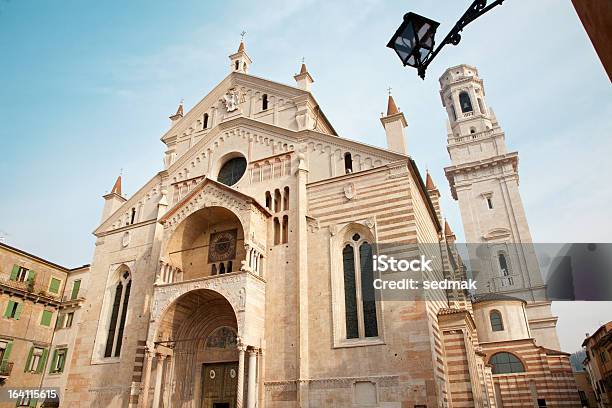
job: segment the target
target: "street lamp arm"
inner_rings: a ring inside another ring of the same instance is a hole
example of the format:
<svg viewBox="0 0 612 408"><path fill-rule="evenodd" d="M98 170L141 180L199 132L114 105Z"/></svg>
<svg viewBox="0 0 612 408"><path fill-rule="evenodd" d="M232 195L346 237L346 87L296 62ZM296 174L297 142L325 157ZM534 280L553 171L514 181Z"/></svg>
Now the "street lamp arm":
<svg viewBox="0 0 612 408"><path fill-rule="evenodd" d="M487 5L487 0L475 0L457 22L434 51L429 55L427 57L418 68L418 75L424 80L426 70L429 64L446 44L456 45L460 42L461 38L460 32L470 23L497 6L502 4L505 0L495 0L489 5Z"/></svg>

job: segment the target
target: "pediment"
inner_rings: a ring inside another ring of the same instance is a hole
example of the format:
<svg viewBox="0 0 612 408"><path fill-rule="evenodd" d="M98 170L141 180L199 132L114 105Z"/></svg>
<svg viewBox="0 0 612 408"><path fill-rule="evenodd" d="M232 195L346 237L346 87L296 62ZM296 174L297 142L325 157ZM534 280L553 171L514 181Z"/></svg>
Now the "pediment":
<svg viewBox="0 0 612 408"><path fill-rule="evenodd" d="M262 206L252 197L214 180L204 177L191 191L170 208L167 211L158 221L166 227L174 228L190 215L202 208L213 206L218 206L226 208L233 212L244 222L244 213L251 211L257 212L259 216L265 219L273 215L266 208Z"/></svg>

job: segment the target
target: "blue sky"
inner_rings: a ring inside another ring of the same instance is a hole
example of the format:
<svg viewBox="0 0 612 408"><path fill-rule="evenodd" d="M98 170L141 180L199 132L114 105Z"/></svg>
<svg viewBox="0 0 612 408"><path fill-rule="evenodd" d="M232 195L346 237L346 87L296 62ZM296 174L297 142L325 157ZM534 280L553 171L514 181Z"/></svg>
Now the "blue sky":
<svg viewBox="0 0 612 408"><path fill-rule="evenodd" d="M242 30L246 30L247 51L254 61L250 73L291 85L303 56L315 81L313 93L341 136L384 147L385 137L379 118L386 105L386 88L391 86L395 100L408 119L408 149L422 169L429 168L443 195L443 209L458 236L463 237L457 205L451 198L442 168L450 163L446 150L446 114L440 103L438 78L446 67L465 62L477 66L485 83L486 96L506 133L509 148L520 152L521 191L535 242L612 242L609 204L612 200L611 174L612 96L610 83L569 0L508 1L468 27L459 46L445 48L430 67L425 82L412 70L403 68L394 53L385 46L406 11L414 11L441 22L439 37L447 32L470 1L367 1L351 2L306 0L254 2L155 1L101 2L34 0L0 0L0 139L2 146L0 189L0 231L8 243L70 267L90 262L94 247L91 232L98 225L103 201L101 196L108 191L122 168L125 190L130 195L162 167L163 144L159 140L182 98L188 110L228 74L228 55L236 50ZM605 307L556 305L565 349L576 349L579 337L610 316L596 313Z"/></svg>

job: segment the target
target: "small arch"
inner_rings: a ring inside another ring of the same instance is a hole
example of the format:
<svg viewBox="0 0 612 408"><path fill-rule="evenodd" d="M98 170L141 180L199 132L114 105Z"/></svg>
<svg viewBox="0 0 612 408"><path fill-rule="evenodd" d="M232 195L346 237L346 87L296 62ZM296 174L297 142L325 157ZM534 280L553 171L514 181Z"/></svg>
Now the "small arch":
<svg viewBox="0 0 612 408"><path fill-rule="evenodd" d="M209 117L208 113L205 113L203 117L203 130L208 128L208 125Z"/></svg>
<svg viewBox="0 0 612 408"><path fill-rule="evenodd" d="M501 313L497 310L492 310L489 315L491 327L492 331L496 332L499 331L503 331L504 329L503 321Z"/></svg>
<svg viewBox="0 0 612 408"><path fill-rule="evenodd" d="M270 191L266 191L265 196L265 206L268 210L272 211L272 197Z"/></svg>
<svg viewBox="0 0 612 408"><path fill-rule="evenodd" d="M474 127L470 127L470 134L475 134L476 132L476 128Z"/></svg>
<svg viewBox="0 0 612 408"><path fill-rule="evenodd" d="M275 189L274 198L274 212L278 212L281 211L281 194L279 189Z"/></svg>
<svg viewBox="0 0 612 408"><path fill-rule="evenodd" d="M344 156L344 160L345 174L349 174L353 172L353 169L352 156L350 152L345 152Z"/></svg>
<svg viewBox="0 0 612 408"><path fill-rule="evenodd" d="M267 110L268 108L268 96L267 94L263 94L262 97L262 110Z"/></svg>
<svg viewBox="0 0 612 408"><path fill-rule="evenodd" d="M281 228L280 223L278 217L274 217L274 245L276 245L280 244L280 240Z"/></svg>
<svg viewBox="0 0 612 408"><path fill-rule="evenodd" d="M459 95L460 106L463 113L473 112L473 109L470 97L466 91L462 91Z"/></svg>
<svg viewBox="0 0 612 408"><path fill-rule="evenodd" d="M515 355L507 352L500 352L495 354L490 358L489 363L492 367L493 374L501 374L516 373L525 372L525 368L523 364L519 358Z"/></svg>
<svg viewBox="0 0 612 408"><path fill-rule="evenodd" d="M235 70L239 70L240 64L239 60L236 60L235 63Z"/></svg>
<svg viewBox="0 0 612 408"><path fill-rule="evenodd" d="M219 270L219 275L225 274L226 272L225 265L222 261L222 263L220 263Z"/></svg>

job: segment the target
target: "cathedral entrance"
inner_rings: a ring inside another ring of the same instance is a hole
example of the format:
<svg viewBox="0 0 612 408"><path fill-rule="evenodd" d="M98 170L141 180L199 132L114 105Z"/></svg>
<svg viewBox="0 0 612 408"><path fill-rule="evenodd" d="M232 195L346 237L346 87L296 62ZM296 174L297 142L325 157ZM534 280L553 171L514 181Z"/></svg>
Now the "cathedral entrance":
<svg viewBox="0 0 612 408"><path fill-rule="evenodd" d="M202 389L202 408L236 408L236 402L237 378L238 362L230 363L208 364L203 364L202 369L202 376L203 380Z"/></svg>

